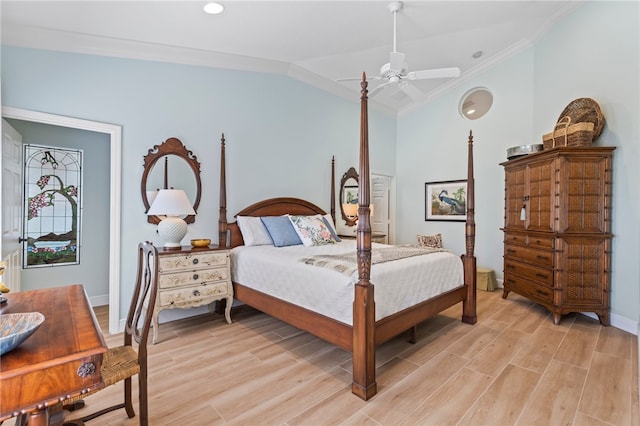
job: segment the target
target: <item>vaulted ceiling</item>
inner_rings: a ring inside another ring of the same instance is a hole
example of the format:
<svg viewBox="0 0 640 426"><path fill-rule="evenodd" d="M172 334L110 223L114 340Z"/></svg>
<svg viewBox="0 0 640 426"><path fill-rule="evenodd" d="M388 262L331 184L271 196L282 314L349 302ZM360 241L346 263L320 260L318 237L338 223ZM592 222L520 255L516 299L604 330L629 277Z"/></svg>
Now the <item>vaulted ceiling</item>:
<svg viewBox="0 0 640 426"><path fill-rule="evenodd" d="M394 20L387 1L256 1L220 0L226 9L220 15L208 15L203 12L204 1L4 1L0 3L3 44L96 54L194 64L216 67L285 74L349 99L357 99L358 81L335 82L339 78L360 76L364 70L370 78L380 75L380 66L388 62L394 43ZM460 77L410 81L420 92L411 97L397 87L389 86L375 95L371 101L392 112L403 112L506 58L531 46L559 18L571 12L580 5L580 1L520 1L406 1L397 15L397 51L405 53L409 71L447 67L459 67L462 73ZM370 91L383 81L370 82Z"/></svg>

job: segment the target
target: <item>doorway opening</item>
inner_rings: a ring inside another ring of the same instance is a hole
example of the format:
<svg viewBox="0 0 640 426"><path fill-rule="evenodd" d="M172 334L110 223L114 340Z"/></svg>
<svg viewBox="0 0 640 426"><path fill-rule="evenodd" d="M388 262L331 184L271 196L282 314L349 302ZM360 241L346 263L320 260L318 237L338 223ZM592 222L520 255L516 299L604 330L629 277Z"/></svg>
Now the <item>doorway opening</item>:
<svg viewBox="0 0 640 426"><path fill-rule="evenodd" d="M3 106L2 111L2 117L39 123L84 130L106 134L109 138L110 150L110 179L109 186L110 190L109 227L109 333L115 333L120 331L120 286L119 282L120 272L120 237L121 209L120 204L122 131L121 126L93 121Z"/></svg>

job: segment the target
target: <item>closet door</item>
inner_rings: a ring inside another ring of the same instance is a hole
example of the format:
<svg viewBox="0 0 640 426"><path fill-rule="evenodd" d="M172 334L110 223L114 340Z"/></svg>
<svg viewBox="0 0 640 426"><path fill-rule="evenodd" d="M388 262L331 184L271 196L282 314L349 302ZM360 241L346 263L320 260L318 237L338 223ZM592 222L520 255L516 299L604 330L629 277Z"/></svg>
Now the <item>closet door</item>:
<svg viewBox="0 0 640 426"><path fill-rule="evenodd" d="M549 232L554 231L556 198L558 193L557 180L555 173L554 159L548 159L546 160L533 162L527 165L526 170L526 177L525 196L527 208L525 226L528 231L544 231Z"/></svg>
<svg viewBox="0 0 640 426"><path fill-rule="evenodd" d="M525 173L526 167L523 165L519 166L505 168L505 228L512 230L524 230L525 221L521 220L521 210L524 204L525 188Z"/></svg>
<svg viewBox="0 0 640 426"><path fill-rule="evenodd" d="M609 211L611 196L611 160L610 156L595 155L591 157L582 157L576 158L568 156L559 158L561 193L566 194L560 197L558 215L559 220L557 232L565 232L610 233L610 227Z"/></svg>

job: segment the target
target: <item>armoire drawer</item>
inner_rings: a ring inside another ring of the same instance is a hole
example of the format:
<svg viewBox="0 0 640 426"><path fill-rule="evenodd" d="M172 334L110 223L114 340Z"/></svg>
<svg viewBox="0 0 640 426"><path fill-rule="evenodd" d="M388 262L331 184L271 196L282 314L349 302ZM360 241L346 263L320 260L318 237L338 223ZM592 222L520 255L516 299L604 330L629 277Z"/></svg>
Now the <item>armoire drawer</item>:
<svg viewBox="0 0 640 426"><path fill-rule="evenodd" d="M544 302L553 303L553 292L552 288L540 285L518 276L505 273L505 285L510 291L514 291L522 295L535 301L536 300Z"/></svg>
<svg viewBox="0 0 640 426"><path fill-rule="evenodd" d="M548 250L544 250L512 244L505 244L505 255L511 257L519 258L530 263L547 267L553 267L553 252Z"/></svg>
<svg viewBox="0 0 640 426"><path fill-rule="evenodd" d="M515 244L532 248L536 248L552 250L554 247L554 237L546 236L534 235L530 235L510 232L505 234L504 241L507 244Z"/></svg>
<svg viewBox="0 0 640 426"><path fill-rule="evenodd" d="M518 260L505 257L504 262L504 273L509 275L514 274L529 280L537 282L539 284L550 288L553 287L553 270L524 263Z"/></svg>

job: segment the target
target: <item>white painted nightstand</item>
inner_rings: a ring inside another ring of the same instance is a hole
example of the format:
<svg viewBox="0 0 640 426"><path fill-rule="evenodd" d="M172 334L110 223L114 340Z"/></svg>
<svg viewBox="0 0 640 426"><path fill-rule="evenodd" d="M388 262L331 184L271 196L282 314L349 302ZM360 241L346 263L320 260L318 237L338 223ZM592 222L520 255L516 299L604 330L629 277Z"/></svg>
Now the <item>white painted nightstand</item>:
<svg viewBox="0 0 640 426"><path fill-rule="evenodd" d="M190 308L208 305L209 311L213 313L213 302L226 299L225 317L227 322L231 324L230 311L233 301L233 289L231 281L229 253L227 249L216 246L211 246L200 248L182 246L179 250L159 249L158 282L158 292L152 320L153 328L153 345L157 342L159 330L158 319L159 312L166 309L181 308Z"/></svg>

